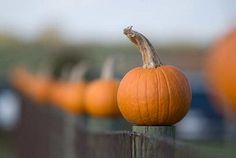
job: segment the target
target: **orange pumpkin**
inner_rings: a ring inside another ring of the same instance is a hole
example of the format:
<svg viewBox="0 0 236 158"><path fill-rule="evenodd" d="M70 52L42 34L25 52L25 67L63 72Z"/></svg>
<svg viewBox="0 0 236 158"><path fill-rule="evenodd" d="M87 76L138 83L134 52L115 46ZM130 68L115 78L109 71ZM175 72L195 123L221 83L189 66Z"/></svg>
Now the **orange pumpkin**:
<svg viewBox="0 0 236 158"><path fill-rule="evenodd" d="M115 117L120 115L120 113L119 109L117 105L117 92L119 84L119 81L114 79L113 76L113 60L110 58L108 58L103 67L101 78L90 83L87 88L86 90L85 99L85 104L86 112L92 116L99 117Z"/></svg>
<svg viewBox="0 0 236 158"><path fill-rule="evenodd" d="M82 81L80 82L76 83L68 83L62 87L61 88L61 94L64 95L60 98L58 98L60 103L59 103L63 109L70 113L75 114L82 114L80 113L84 112L84 95L86 87L86 83Z"/></svg>
<svg viewBox="0 0 236 158"><path fill-rule="evenodd" d="M10 81L10 82L14 88L15 88L21 93L28 96L30 93L30 89L33 78L33 75L29 73L27 69L23 66L18 66L17 68L13 69L13 72L12 70L9 77Z"/></svg>
<svg viewBox="0 0 236 158"><path fill-rule="evenodd" d="M52 87L51 94L51 99L53 102L53 103L57 105L66 111L72 114L81 114L83 111L84 113L84 95L87 83L83 80L84 73L86 72L87 68L87 66L83 64L79 64L73 69L69 81L59 81Z"/></svg>
<svg viewBox="0 0 236 158"><path fill-rule="evenodd" d="M141 34L137 32L132 30L132 27L127 27L129 28L124 29L124 34L139 48L142 55L143 63L143 67L138 67L133 69L127 73L121 81L118 91L117 99L119 108L121 112L125 119L132 123L140 125L171 125L176 123L184 117L188 111L191 103L191 89L187 79L183 73L177 68L173 66L169 65L163 65L160 60L156 52L151 44L146 37Z"/></svg>
<svg viewBox="0 0 236 158"><path fill-rule="evenodd" d="M23 94L28 97L29 97L33 100L40 103L45 103L47 100L48 102L48 92L51 82L51 80L45 75L47 74L38 74L34 75L30 73L23 67L19 66L19 67L13 70L10 76L10 80L13 86Z"/></svg>
<svg viewBox="0 0 236 158"><path fill-rule="evenodd" d="M218 40L209 51L210 52L207 58L206 63L206 73L208 81L208 84L212 93L217 96L220 101L219 103L221 111L224 111L227 115L231 113L236 112L236 84L235 80L236 76L236 69L235 71L236 65L236 28L234 28L224 37Z"/></svg>
<svg viewBox="0 0 236 158"><path fill-rule="evenodd" d="M34 76L34 77L31 82L30 91L30 97L35 101L42 104L48 102L49 98L49 89L51 84L51 80L47 77L42 75L38 75Z"/></svg>
<svg viewBox="0 0 236 158"><path fill-rule="evenodd" d="M60 105L60 100L63 99L63 88L68 82L68 81L70 74L70 67L66 66L62 69L62 72L60 78L56 80L53 80L50 87L49 92L49 101L52 105L57 106L59 107Z"/></svg>
<svg viewBox="0 0 236 158"><path fill-rule="evenodd" d="M49 90L49 101L52 105L59 106L60 106L60 99L64 98L63 97L63 87L65 83L61 81L56 81L52 82L52 83Z"/></svg>

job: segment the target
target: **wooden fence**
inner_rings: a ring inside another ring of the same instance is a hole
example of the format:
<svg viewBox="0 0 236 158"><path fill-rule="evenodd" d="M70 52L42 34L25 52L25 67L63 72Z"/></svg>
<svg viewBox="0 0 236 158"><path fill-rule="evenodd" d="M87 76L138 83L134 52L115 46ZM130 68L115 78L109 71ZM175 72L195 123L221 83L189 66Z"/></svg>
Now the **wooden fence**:
<svg viewBox="0 0 236 158"><path fill-rule="evenodd" d="M78 117L66 114L52 106L44 105L37 105L26 98L22 97L21 114L21 119L15 133L18 154L20 158L155 158L188 158L203 157L199 152L194 150L183 143L175 140L175 126L157 126L153 127L143 126L133 126L122 119L98 119L81 116Z"/></svg>

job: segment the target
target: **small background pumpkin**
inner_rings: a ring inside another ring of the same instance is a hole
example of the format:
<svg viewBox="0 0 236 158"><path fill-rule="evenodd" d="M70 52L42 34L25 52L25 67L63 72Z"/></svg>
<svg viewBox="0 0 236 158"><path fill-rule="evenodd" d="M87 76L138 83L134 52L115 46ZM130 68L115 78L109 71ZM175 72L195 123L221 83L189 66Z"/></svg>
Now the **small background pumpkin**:
<svg viewBox="0 0 236 158"><path fill-rule="evenodd" d="M65 76L70 75L69 76L68 81L64 80L63 80L56 82L52 88L51 93L51 99L53 103L57 105L64 110L65 110L70 113L75 114L81 114L84 110L84 95L86 87L86 83L83 78L85 73L87 69L87 65L83 63L80 63L75 66L74 67L69 75L68 73L64 74L63 73L63 78L67 78Z"/></svg>
<svg viewBox="0 0 236 158"><path fill-rule="evenodd" d="M68 111L70 113L76 114L80 114L84 112L84 96L87 84L85 80L84 79L85 72L86 72L88 67L87 64L83 63L79 63L73 68L68 82L62 86L61 90L62 90L63 97L61 99L61 104L64 110Z"/></svg>
<svg viewBox="0 0 236 158"><path fill-rule="evenodd" d="M51 73L51 69L49 65L47 64L44 64L40 65L38 70L32 77L30 82L29 91L29 97L33 100L41 105L45 105L49 100L49 91L51 84L52 78Z"/></svg>
<svg viewBox="0 0 236 158"><path fill-rule="evenodd" d="M49 93L49 89L51 84L51 80L50 78L43 75L38 75L34 76L31 82L30 91L30 95L31 99L43 105L48 102L49 98L48 99Z"/></svg>
<svg viewBox="0 0 236 158"><path fill-rule="evenodd" d="M118 109L117 102L117 92L119 84L118 80L114 79L113 75L114 59L112 58L108 58L105 62L102 71L101 78L91 82L88 86L86 90L85 99L86 111L89 115L97 117L112 117L119 116L120 114L119 107Z"/></svg>
<svg viewBox="0 0 236 158"><path fill-rule="evenodd" d="M49 92L49 100L52 105L57 106L59 107L60 103L60 98L64 97L63 96L63 89L62 87L66 84L69 79L69 77L71 70L71 66L69 65L64 65L63 69L62 67L61 70L60 75L58 75L56 79L53 79L53 83L52 81Z"/></svg>
<svg viewBox="0 0 236 158"><path fill-rule="evenodd" d="M28 96L30 93L31 82L33 78L33 76L25 67L25 66L20 65L22 66L18 66L12 70L9 76L10 80L11 83L13 87L17 89L18 91L24 95Z"/></svg>
<svg viewBox="0 0 236 158"><path fill-rule="evenodd" d="M212 96L216 96L218 100L216 104L219 111L224 114L229 118L236 118L234 115L236 112L236 81L235 83L236 75L236 28L233 28L232 30L227 33L224 37L222 37L211 46L213 47L210 48L208 57L206 59L206 73L208 84L209 90Z"/></svg>

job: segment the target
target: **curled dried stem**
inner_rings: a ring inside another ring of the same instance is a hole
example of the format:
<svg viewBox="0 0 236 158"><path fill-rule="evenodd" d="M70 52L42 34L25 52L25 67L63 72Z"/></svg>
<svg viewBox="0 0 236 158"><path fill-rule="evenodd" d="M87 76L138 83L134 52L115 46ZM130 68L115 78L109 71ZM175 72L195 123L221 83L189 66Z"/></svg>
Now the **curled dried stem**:
<svg viewBox="0 0 236 158"><path fill-rule="evenodd" d="M132 26L128 26L130 27L125 28L123 32L130 40L133 43L137 46L141 53L143 62L143 68L154 68L158 67L162 65L162 63L159 57L156 52L156 51L152 45L146 37L140 33L133 30L132 31Z"/></svg>

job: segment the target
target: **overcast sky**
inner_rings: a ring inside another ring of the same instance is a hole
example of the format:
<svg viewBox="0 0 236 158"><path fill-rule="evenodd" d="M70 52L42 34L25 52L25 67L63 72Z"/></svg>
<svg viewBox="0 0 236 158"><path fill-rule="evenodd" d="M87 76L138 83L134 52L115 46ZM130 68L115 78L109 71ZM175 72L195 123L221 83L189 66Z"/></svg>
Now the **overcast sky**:
<svg viewBox="0 0 236 158"><path fill-rule="evenodd" d="M208 42L235 23L232 21L236 19L236 0L112 0L27 0L0 0L0 31L5 31L12 32L20 36L27 38L35 37L39 32L49 25L54 25L61 29L64 36L68 39L75 39L81 41L123 41L124 37L121 30L128 25L133 25L135 29L140 31L155 40L163 41L167 41L179 39L192 40L198 42Z"/></svg>

